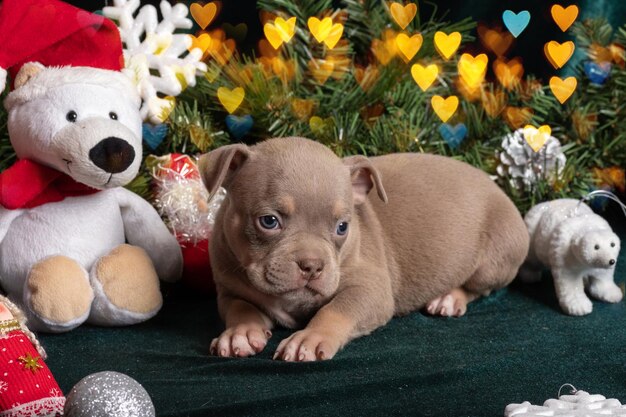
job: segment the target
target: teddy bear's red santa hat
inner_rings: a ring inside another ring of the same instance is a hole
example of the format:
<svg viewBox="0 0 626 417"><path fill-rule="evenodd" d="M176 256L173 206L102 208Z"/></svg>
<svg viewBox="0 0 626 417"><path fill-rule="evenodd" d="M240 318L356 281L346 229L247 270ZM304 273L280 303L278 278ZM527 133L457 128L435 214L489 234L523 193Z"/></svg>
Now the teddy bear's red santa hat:
<svg viewBox="0 0 626 417"><path fill-rule="evenodd" d="M83 66L120 71L123 67L122 45L118 29L113 22L101 16L80 9L58 0L2 0L0 4L0 93L4 88L8 71L13 80L23 64L30 62L38 62L46 66Z"/></svg>

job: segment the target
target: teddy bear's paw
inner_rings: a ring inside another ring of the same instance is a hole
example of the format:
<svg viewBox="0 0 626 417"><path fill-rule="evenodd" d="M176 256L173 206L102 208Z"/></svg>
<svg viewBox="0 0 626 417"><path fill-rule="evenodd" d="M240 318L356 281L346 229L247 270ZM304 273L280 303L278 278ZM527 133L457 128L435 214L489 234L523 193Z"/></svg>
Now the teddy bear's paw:
<svg viewBox="0 0 626 417"><path fill-rule="evenodd" d="M572 297L566 297L559 300L561 307L566 314L576 316L581 316L586 315L592 312L593 305L591 301L585 296L576 296Z"/></svg>
<svg viewBox="0 0 626 417"><path fill-rule="evenodd" d="M95 298L89 319L91 323L103 325L124 325L137 323L151 318L158 312L162 305L162 297L160 291L158 277L151 260L145 251L138 247L125 244L117 247L107 255L99 259L91 270L90 279L95 292Z"/></svg>
<svg viewBox="0 0 626 417"><path fill-rule="evenodd" d="M53 332L61 332L71 330L84 322L88 317L93 298L93 292L90 286L87 271L75 261L65 256L54 256L39 262L33 266L25 283L25 303L35 317L33 325L39 330L45 330Z"/></svg>
<svg viewBox="0 0 626 417"><path fill-rule="evenodd" d="M621 301L623 297L622 290L611 280L604 280L592 278L588 289L590 294L595 298L601 301L612 303L617 303Z"/></svg>

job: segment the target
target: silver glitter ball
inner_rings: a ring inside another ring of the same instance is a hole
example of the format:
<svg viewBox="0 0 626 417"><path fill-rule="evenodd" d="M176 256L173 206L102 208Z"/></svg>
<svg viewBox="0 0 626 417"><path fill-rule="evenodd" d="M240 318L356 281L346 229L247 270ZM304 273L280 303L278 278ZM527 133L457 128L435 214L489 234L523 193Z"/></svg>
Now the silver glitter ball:
<svg viewBox="0 0 626 417"><path fill-rule="evenodd" d="M155 409L148 394L141 384L125 374L109 371L104 371L87 376L77 383L68 394L65 407L65 417L155 417Z"/></svg>

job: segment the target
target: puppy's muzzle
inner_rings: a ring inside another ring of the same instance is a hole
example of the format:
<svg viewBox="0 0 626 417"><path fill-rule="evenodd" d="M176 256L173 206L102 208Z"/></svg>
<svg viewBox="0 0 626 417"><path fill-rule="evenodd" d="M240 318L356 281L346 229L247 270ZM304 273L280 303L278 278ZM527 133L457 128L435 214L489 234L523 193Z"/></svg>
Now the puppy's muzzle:
<svg viewBox="0 0 626 417"><path fill-rule="evenodd" d="M297 261L296 262L300 270L300 274L305 280L310 281L319 278L324 268L325 264L323 259L317 258L304 258Z"/></svg>

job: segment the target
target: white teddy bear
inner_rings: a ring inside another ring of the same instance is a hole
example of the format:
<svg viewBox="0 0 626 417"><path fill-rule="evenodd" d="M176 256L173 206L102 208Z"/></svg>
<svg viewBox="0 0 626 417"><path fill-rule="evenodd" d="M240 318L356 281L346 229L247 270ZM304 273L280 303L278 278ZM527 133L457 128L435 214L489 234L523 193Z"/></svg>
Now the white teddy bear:
<svg viewBox="0 0 626 417"><path fill-rule="evenodd" d="M578 316L588 314L592 311L592 304L585 292L585 287L590 295L599 300L612 303L620 302L624 294L614 282L613 276L620 249L620 240L605 220L594 212L586 205L575 199L559 199L535 205L524 217L530 234L530 248L528 257L520 272L520 278L526 282L538 281L541 277L541 272L543 265L551 269L558 300L563 311L568 314Z"/></svg>
<svg viewBox="0 0 626 417"><path fill-rule="evenodd" d="M45 67L37 63L26 63L14 79L15 88L5 100L10 140L20 160L0 177L0 284L11 298L24 306L35 329L56 332L67 331L86 321L101 325L126 325L143 321L155 315L162 305L158 279L173 281L179 278L182 270L182 257L179 245L150 204L135 194L121 187L131 181L137 174L142 159L140 98L131 82L120 72L88 67Z"/></svg>

